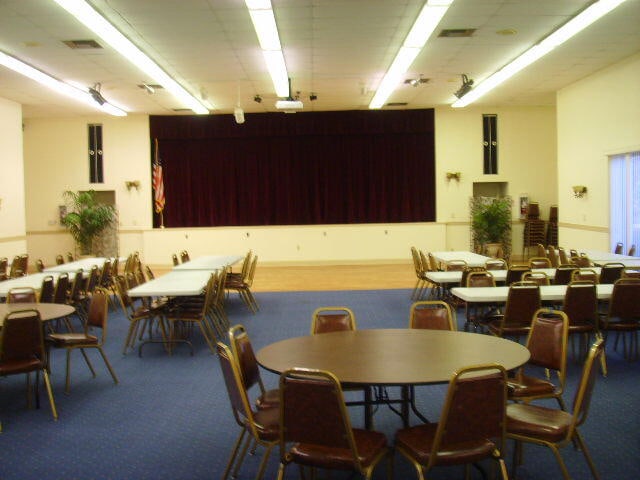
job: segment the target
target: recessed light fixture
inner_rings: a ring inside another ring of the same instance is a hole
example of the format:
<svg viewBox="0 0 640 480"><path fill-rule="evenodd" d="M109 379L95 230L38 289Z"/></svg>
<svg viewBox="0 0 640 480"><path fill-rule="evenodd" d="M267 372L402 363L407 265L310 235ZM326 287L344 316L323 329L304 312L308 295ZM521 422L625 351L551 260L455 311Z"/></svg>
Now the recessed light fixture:
<svg viewBox="0 0 640 480"><path fill-rule="evenodd" d="M517 34L517 30L516 30L512 28L504 28L506 29L502 29L495 32L498 35L504 36L508 36Z"/></svg>

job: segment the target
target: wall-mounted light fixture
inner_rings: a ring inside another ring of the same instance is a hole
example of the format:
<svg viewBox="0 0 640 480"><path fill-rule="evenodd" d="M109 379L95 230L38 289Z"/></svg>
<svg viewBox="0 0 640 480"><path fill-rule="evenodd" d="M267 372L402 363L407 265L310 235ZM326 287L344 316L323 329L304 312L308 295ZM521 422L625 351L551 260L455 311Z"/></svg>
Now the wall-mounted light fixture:
<svg viewBox="0 0 640 480"><path fill-rule="evenodd" d="M455 180L458 182L460 181L461 177L461 172L446 172L446 180L448 181Z"/></svg>
<svg viewBox="0 0 640 480"><path fill-rule="evenodd" d="M140 188L140 182L139 180L136 180L132 181L125 181L125 184L128 191L129 191L133 188L135 188L137 190L141 189Z"/></svg>
<svg viewBox="0 0 640 480"><path fill-rule="evenodd" d="M572 187L573 193L574 193L574 197L578 198L582 198L587 192L587 187L582 185L577 185Z"/></svg>

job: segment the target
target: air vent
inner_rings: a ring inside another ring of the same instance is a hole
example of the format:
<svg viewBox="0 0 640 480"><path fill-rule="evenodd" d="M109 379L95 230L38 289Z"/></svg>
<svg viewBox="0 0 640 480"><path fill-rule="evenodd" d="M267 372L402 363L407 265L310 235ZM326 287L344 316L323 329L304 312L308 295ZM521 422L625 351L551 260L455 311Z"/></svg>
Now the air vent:
<svg viewBox="0 0 640 480"><path fill-rule="evenodd" d="M103 47L98 43L94 40L88 39L90 40L67 40L62 42L72 49L102 49Z"/></svg>
<svg viewBox="0 0 640 480"><path fill-rule="evenodd" d="M407 106L408 104L408 102L392 102L385 104L389 107L398 107Z"/></svg>
<svg viewBox="0 0 640 480"><path fill-rule="evenodd" d="M471 37L476 30L477 29L471 28L466 29L445 29L440 32L439 37L455 38L466 37Z"/></svg>
<svg viewBox="0 0 640 480"><path fill-rule="evenodd" d="M191 112L192 110L188 108L173 108L175 109L171 109L175 112Z"/></svg>

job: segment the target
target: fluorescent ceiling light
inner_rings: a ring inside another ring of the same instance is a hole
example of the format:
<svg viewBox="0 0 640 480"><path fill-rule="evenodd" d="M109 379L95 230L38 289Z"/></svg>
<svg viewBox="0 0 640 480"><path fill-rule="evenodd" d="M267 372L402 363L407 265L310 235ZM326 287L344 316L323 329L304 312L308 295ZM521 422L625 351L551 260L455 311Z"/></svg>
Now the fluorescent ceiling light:
<svg viewBox="0 0 640 480"><path fill-rule="evenodd" d="M198 99L191 94L163 70L84 0L53 0L57 3L90 29L123 56L157 83L161 85L184 105L198 114L208 114L213 105Z"/></svg>
<svg viewBox="0 0 640 480"><path fill-rule="evenodd" d="M244 0L248 9L267 65L277 96L286 98L289 94L288 75L273 11L270 0Z"/></svg>
<svg viewBox="0 0 640 480"><path fill-rule="evenodd" d="M454 102L451 106L457 108L466 106L478 99L505 81L578 33L620 5L626 0L600 0L591 5L576 16L511 62L481 82L470 92L460 99Z"/></svg>
<svg viewBox="0 0 640 480"><path fill-rule="evenodd" d="M0 64L45 86L59 93L67 96L84 103L94 108L116 116L127 116L125 111L107 102L101 105L95 101L87 89L77 87L61 81L15 58L0 51Z"/></svg>
<svg viewBox="0 0 640 480"><path fill-rule="evenodd" d="M402 78L424 46L454 0L429 0L424 6L421 11L404 41L402 46L382 80L374 96L369 105L369 109L374 109L381 108L400 82Z"/></svg>

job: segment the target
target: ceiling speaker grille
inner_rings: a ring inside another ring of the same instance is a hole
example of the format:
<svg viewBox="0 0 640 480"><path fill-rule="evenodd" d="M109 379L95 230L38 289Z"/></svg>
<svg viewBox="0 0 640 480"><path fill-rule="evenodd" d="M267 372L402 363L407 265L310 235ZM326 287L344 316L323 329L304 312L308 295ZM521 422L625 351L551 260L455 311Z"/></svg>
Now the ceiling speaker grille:
<svg viewBox="0 0 640 480"><path fill-rule="evenodd" d="M62 42L72 49L101 49L103 48L99 43L94 40L88 39L90 40L67 40Z"/></svg>
<svg viewBox="0 0 640 480"><path fill-rule="evenodd" d="M471 37L476 30L477 29L471 28L465 29L443 29L438 36L441 37L452 38Z"/></svg>

